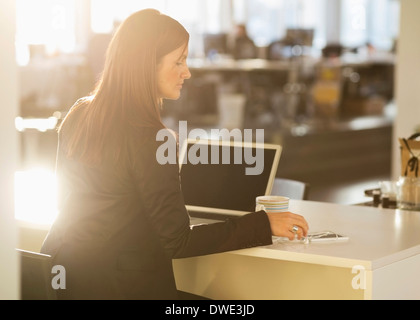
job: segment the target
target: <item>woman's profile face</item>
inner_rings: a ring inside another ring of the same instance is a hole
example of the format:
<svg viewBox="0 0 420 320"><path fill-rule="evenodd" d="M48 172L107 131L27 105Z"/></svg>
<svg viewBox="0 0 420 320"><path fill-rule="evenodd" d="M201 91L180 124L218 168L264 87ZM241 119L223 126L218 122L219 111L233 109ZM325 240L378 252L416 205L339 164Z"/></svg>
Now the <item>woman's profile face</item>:
<svg viewBox="0 0 420 320"><path fill-rule="evenodd" d="M181 46L181 47L171 52L163 57L158 65L158 72L157 76L158 86L158 94L160 98L167 99L175 100L179 98L184 81L185 80L190 78L191 76L186 62L188 54L188 50L187 46Z"/></svg>

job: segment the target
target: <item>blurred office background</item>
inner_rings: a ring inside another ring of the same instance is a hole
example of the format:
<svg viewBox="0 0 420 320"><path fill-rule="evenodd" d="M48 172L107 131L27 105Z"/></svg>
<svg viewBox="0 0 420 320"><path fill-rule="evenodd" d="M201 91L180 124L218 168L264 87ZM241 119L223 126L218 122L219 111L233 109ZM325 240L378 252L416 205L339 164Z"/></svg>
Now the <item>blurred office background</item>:
<svg viewBox="0 0 420 320"><path fill-rule="evenodd" d="M277 176L307 182L311 185L310 200L346 203L363 201L365 188L375 187L378 181L391 179L392 165L393 126L396 113L394 94L395 65L400 23L400 0L394 0L119 0L16 0L16 60L18 67L19 111L14 123L18 134L20 154L16 175L15 204L18 218L47 223L56 215L54 199L54 170L57 141L56 128L74 102L92 90L103 65L105 50L115 28L129 14L140 9L152 7L179 20L190 31L189 65L193 78L187 82L179 101L166 101L163 112L165 124L176 129L180 120L188 120L188 128L264 129L266 143L279 143L284 147ZM239 25L244 29L250 42L235 41ZM36 206L41 207L39 216L33 213Z"/></svg>

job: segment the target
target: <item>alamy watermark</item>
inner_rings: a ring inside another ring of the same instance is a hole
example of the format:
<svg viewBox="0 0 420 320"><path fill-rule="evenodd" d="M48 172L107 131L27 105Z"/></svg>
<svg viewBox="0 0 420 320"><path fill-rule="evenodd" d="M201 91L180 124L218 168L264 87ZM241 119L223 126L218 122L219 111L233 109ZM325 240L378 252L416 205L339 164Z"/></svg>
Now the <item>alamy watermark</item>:
<svg viewBox="0 0 420 320"><path fill-rule="evenodd" d="M363 289L361 290L365 290L366 288L366 271L364 266L360 265L355 265L354 267L353 265L352 272L353 274L357 274L352 278L352 288L356 290Z"/></svg>
<svg viewBox="0 0 420 320"><path fill-rule="evenodd" d="M66 271L63 265L54 265L52 268L51 273L56 275L52 278L51 283L52 288L56 290L61 289L66 289Z"/></svg>
<svg viewBox="0 0 420 320"><path fill-rule="evenodd" d="M234 144L249 143L264 144L264 129L255 129L255 140L253 129L245 129L242 131L236 128L231 130L225 129L211 129L210 132L200 128L193 129L188 133L187 121L179 121L179 140L181 144L188 139L198 142L189 149L183 158L178 160L184 164L190 163L194 165L199 164L220 164L220 160L219 147L224 143L233 141ZM249 167L245 168L245 175L259 175L263 172L264 166L264 152L263 148L245 148L242 153L242 148L234 148L233 164L243 164L243 160ZM163 141L156 153L156 159L159 164L176 164L179 152L177 144L172 132L166 129L162 129L157 134L156 141ZM231 164L232 160L229 148L222 148L221 164ZM200 143L201 140L210 140L211 155L209 159L209 150L208 145Z"/></svg>

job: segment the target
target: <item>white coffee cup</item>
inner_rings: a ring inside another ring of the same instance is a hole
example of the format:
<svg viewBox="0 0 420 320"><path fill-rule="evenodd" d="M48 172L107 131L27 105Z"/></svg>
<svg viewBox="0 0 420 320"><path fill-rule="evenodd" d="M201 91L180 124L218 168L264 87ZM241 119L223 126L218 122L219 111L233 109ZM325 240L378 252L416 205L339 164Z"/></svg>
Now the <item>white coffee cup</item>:
<svg viewBox="0 0 420 320"><path fill-rule="evenodd" d="M256 199L256 211L265 210L263 211L270 212L287 212L289 209L289 200L291 200L287 197L281 196L268 195L270 196L258 196Z"/></svg>

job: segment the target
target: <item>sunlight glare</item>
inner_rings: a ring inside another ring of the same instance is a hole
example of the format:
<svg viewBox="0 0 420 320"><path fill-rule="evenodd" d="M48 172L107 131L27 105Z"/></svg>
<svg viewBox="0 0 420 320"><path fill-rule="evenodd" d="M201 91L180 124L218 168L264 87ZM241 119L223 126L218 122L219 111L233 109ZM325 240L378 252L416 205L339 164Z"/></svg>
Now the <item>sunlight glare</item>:
<svg viewBox="0 0 420 320"><path fill-rule="evenodd" d="M57 205L57 187L55 175L53 171L44 169L32 169L25 171L19 171L15 172L15 218L26 222L43 225L48 225L52 224L56 217L58 212Z"/></svg>
<svg viewBox="0 0 420 320"><path fill-rule="evenodd" d="M48 130L52 130L56 128L58 120L56 117L50 117L46 119L44 118L32 118L24 119L21 117L16 117L15 120L15 125L16 129L20 132L24 131L26 129L35 129L41 132L45 132Z"/></svg>
<svg viewBox="0 0 420 320"><path fill-rule="evenodd" d="M75 51L76 41L76 37L75 32L76 28L75 21L75 0L58 1L56 0L17 0L16 3L16 23L17 28L16 33L16 51L17 61L19 65L25 65L29 63L30 58L30 45L45 45L45 54L51 55L57 52L69 53Z"/></svg>

